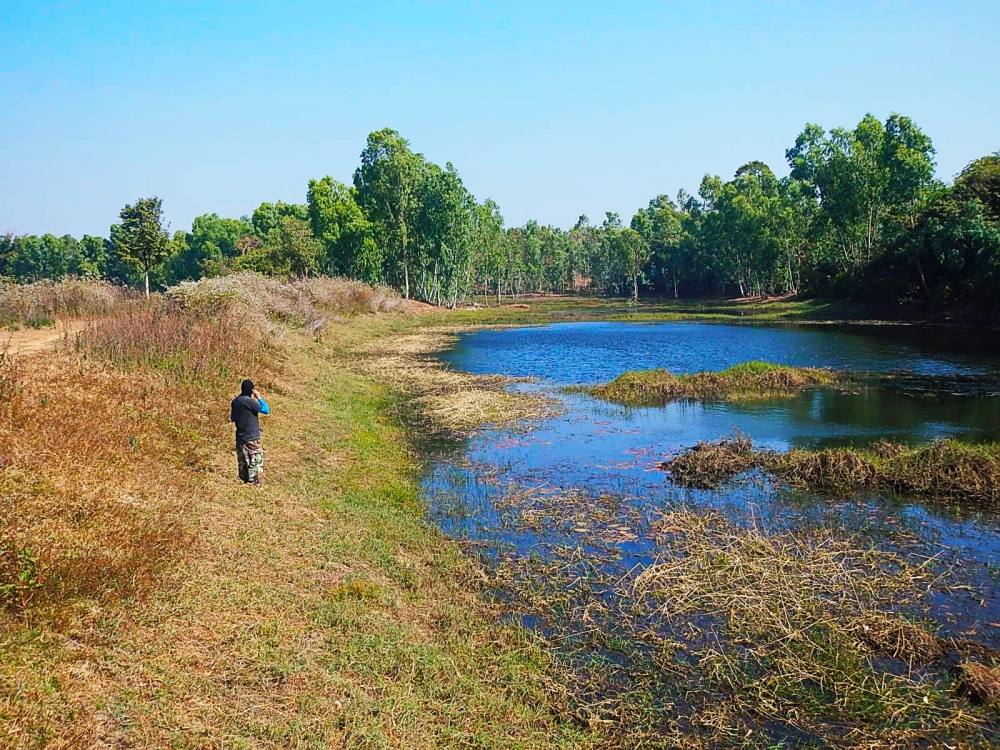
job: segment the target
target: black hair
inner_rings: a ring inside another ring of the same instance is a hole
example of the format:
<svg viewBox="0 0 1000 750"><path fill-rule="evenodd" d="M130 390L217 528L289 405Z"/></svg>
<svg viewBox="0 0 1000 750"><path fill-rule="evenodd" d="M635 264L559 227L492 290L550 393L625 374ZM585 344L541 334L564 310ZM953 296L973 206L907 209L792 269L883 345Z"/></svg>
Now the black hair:
<svg viewBox="0 0 1000 750"><path fill-rule="evenodd" d="M249 379L244 379L241 383L241 394L247 396L251 395L255 387L253 381Z"/></svg>

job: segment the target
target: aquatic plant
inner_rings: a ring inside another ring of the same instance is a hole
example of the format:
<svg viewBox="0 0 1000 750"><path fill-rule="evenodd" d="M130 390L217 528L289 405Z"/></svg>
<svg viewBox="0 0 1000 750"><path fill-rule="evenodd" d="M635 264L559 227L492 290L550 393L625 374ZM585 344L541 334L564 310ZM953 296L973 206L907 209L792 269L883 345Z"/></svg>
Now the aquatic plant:
<svg viewBox="0 0 1000 750"><path fill-rule="evenodd" d="M716 400L747 400L771 398L791 395L803 388L834 384L839 377L831 371L819 368L801 368L758 361L748 361L717 372L708 371L682 375L677 375L661 369L626 372L608 383L579 389L605 400L628 405L655 405L681 399Z"/></svg>
<svg viewBox="0 0 1000 750"><path fill-rule="evenodd" d="M794 725L827 736L830 721L850 724L856 741L874 741L900 730L966 733L976 734L986 715L970 711L967 702L952 689L946 668L929 668L950 646L925 626L903 619L897 611L918 601L934 577L925 565L915 564L895 554L856 544L847 536L825 529L797 532L770 532L756 525L740 528L715 513L681 508L667 513L654 525L660 545L660 559L636 577L636 597L651 596L668 622L688 622L709 615L700 627L708 634L720 630L691 649L699 658L699 671L736 706L749 714ZM883 659L900 660L906 666L887 670Z"/></svg>
<svg viewBox="0 0 1000 750"><path fill-rule="evenodd" d="M691 448L665 464L675 481L686 486L707 489L716 487L733 476L751 469L754 464L754 457L752 440L738 433L734 438L711 442L700 442Z"/></svg>
<svg viewBox="0 0 1000 750"><path fill-rule="evenodd" d="M819 491L840 492L859 489L993 504L1000 500L1000 444L970 444L952 440L939 440L924 446L912 447L888 441L878 441L868 448L828 448L817 450L796 449L784 452L754 450L748 438L739 437L710 443L699 443L681 454L660 464L680 484L702 488L716 487L736 474L756 466L792 484Z"/></svg>
<svg viewBox="0 0 1000 750"><path fill-rule="evenodd" d="M527 617L557 658L554 666L569 686L568 709L582 724L602 730L608 747L692 748L784 746L905 747L941 744L976 747L995 728L986 697L997 656L984 647L940 636L934 625L922 618L928 589L945 590L950 585L947 571L929 562L871 546L842 531L824 528L774 532L758 524L739 525L717 511L681 506L648 517L621 497L542 485L510 486L494 500L503 528L517 532L529 529L541 536L529 552L497 548L492 580L500 601L515 614ZM636 538L652 545L653 562L623 569L613 563ZM977 665L956 672L949 666L957 662Z"/></svg>
<svg viewBox="0 0 1000 750"><path fill-rule="evenodd" d="M507 388L519 379L504 376L461 373L450 369L440 359L426 356L445 349L454 342L456 329L424 329L401 336L388 336L369 343L355 353L365 370L390 383L401 392L411 396L411 417L422 420L424 428L433 432L468 433L484 425L525 427L533 421L557 414L558 404L554 400L535 393L510 392Z"/></svg>

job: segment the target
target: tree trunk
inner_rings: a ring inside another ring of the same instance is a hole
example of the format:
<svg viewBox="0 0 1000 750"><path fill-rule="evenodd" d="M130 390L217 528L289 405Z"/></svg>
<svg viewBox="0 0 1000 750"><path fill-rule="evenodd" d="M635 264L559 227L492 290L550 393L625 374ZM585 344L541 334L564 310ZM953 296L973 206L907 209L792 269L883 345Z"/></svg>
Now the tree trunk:
<svg viewBox="0 0 1000 750"><path fill-rule="evenodd" d="M636 274L633 278L633 300L636 304L638 301L638 277Z"/></svg>
<svg viewBox="0 0 1000 750"><path fill-rule="evenodd" d="M921 255L919 248L916 253L916 265L921 285L928 302L933 304L934 299L926 279L922 264L920 255Z"/></svg>
<svg viewBox="0 0 1000 750"><path fill-rule="evenodd" d="M150 296L149 273L148 269L144 271L144 281L145 295L147 298Z"/></svg>
<svg viewBox="0 0 1000 750"><path fill-rule="evenodd" d="M410 296L409 293L409 283L408 264L405 258L403 263L404 273L404 298L408 300Z"/></svg>

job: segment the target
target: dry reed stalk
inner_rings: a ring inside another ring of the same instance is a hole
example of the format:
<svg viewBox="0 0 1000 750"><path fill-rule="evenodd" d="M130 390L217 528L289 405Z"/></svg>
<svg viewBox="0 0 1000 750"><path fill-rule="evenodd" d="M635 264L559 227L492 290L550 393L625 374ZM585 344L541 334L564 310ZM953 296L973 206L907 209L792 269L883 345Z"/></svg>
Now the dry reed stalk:
<svg viewBox="0 0 1000 750"><path fill-rule="evenodd" d="M454 371L432 355L451 346L456 339L456 329L423 329L416 332L378 340L363 347L359 352L363 370L390 384L398 391L410 397L417 413L427 419L433 429L456 433L468 433L488 424L498 427L523 427L532 421L547 418L557 413L557 403L537 393L510 392L507 387L520 379L494 375L478 375Z"/></svg>
<svg viewBox="0 0 1000 750"><path fill-rule="evenodd" d="M27 284L0 283L0 326L22 325L33 327L51 325L57 317L63 319L107 314L134 294L128 290L104 281L68 277L58 281L45 280Z"/></svg>
<svg viewBox="0 0 1000 750"><path fill-rule="evenodd" d="M819 699L843 716L867 716L898 725L899 720L932 724L945 718L970 727L982 720L964 712L960 700L936 689L912 673L890 674L876 670L872 659L880 654L913 664L935 658L941 651L935 636L891 613L893 609L913 603L932 579L926 570L889 553L857 547L831 532L767 534L758 527L738 528L718 516L681 510L666 514L657 524L662 552L657 562L644 570L635 581L635 596L651 596L668 622L708 615L718 621L728 640L700 648L700 666L713 682L746 711L809 727L808 701Z"/></svg>
<svg viewBox="0 0 1000 750"><path fill-rule="evenodd" d="M122 305L116 314L91 321L75 338L75 349L82 354L109 362L116 367L145 368L161 371L180 381L232 379L263 371L272 366L279 353L273 335L232 311L213 316L176 310L155 298L150 300L139 300Z"/></svg>
<svg viewBox="0 0 1000 750"><path fill-rule="evenodd" d="M754 451L748 438L738 437L709 443L700 443L659 466L670 472L677 484L712 489L736 474L758 467L790 483L814 490L833 492L853 490L883 491L901 494L995 504L1000 500L1000 446L991 444L971 445L951 440L938 441L922 447L913 448L881 440L869 449L829 448L818 450Z"/></svg>
<svg viewBox="0 0 1000 750"><path fill-rule="evenodd" d="M320 277L301 279L288 282L251 272L242 272L225 276L184 282L166 290L165 297L172 305L189 312L204 315L232 314L243 320L245 325L273 333L279 332L281 324L302 327L314 335L324 329L333 318L369 313L407 311L411 303L400 299L398 293L386 287L373 287L358 281L340 278Z"/></svg>

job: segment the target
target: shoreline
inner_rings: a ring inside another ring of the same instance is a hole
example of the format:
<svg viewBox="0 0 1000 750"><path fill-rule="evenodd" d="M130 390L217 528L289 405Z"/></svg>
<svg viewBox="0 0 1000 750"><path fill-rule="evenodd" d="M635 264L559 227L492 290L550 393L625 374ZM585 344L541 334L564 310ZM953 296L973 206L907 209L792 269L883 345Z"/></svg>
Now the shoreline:
<svg viewBox="0 0 1000 750"><path fill-rule="evenodd" d="M335 319L318 338L293 331L268 393L274 412L264 427L269 474L266 488L256 493L233 482L228 427L206 418L196 434L178 433L199 461L164 454L185 505L183 524L191 539L145 592L118 602L86 603L71 628L43 625L33 640L11 640L0 687L11 708L8 730L15 746L126 744L139 748L244 744L249 747L460 746L597 748L614 744L614 729L597 714L578 714L567 675L536 634L503 621L501 606L481 596L490 574L430 520L421 487L421 434L462 438L490 423L506 426L551 414L543 398L506 389L516 379L455 371L436 356L465 331L564 322L544 308L526 310L535 320L515 320L502 307L473 310L365 314ZM200 393L198 404L212 404L226 396L215 388Z"/></svg>

